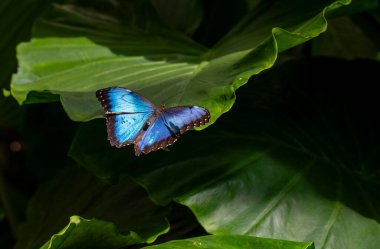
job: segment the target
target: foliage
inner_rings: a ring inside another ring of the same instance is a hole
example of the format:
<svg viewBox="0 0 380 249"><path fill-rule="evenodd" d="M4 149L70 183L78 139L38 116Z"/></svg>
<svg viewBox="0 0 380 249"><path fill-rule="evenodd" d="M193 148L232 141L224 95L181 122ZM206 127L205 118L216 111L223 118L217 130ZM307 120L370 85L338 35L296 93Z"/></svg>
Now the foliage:
<svg viewBox="0 0 380 249"><path fill-rule="evenodd" d="M74 0L60 1L30 0L17 6L8 0L0 3L0 29L5 35L0 40L1 59L8 62L0 71L1 87L5 89L0 96L0 248L194 248L349 248L377 248L380 242L379 124L374 115L377 111L376 90L369 78L376 78L380 55L378 29L380 25L377 0L332 0L210 1L192 0L171 1L161 0L96 1ZM164 103L168 106L188 104L204 106L211 111L212 121L207 129L187 133L166 151L157 151L141 157L135 157L130 147L118 149L109 146L101 107L95 96L95 90L116 85L127 87L139 92L157 104Z"/></svg>
<svg viewBox="0 0 380 249"><path fill-rule="evenodd" d="M208 236L178 241L174 241L165 243L160 245L146 247L144 248L161 249L171 248L176 249L198 247L208 249L226 248L230 249L247 248L265 248L269 249L273 248L286 249L286 248L313 249L314 247L312 243L298 242L282 241L278 241L270 239L262 238L258 238L246 236L230 235L225 236L217 235Z"/></svg>
<svg viewBox="0 0 380 249"><path fill-rule="evenodd" d="M18 55L20 62L19 72L12 79L12 93L21 104L30 91L48 91L60 95L61 101L67 113L73 120L86 121L101 115L101 109L93 93L99 89L115 85L128 87L141 93L157 104L164 103L168 106L194 104L205 107L210 110L213 122L223 113L229 110L235 100L234 91L246 82L250 77L273 65L278 52L306 41L324 31L326 27L325 12L329 12L347 2L342 0L336 2L322 1L294 10L303 1L294 1L290 4L280 1L251 11L223 38L213 48L208 49L178 32L172 31L159 21L147 1L141 1L137 4L132 1L124 6L107 6L107 13L101 15L93 9L68 5L55 5L45 17L36 24L35 36L39 37L18 47ZM138 7L143 8L145 17L142 21L140 16L125 16ZM293 10L293 16L283 14ZM55 38L61 34L69 36L62 38ZM87 38L76 38L83 35Z"/></svg>

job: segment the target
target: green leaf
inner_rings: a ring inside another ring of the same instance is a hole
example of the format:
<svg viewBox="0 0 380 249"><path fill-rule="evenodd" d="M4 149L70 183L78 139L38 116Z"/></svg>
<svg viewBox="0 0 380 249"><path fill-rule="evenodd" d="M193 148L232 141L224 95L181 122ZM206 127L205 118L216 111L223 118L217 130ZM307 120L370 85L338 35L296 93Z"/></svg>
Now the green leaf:
<svg viewBox="0 0 380 249"><path fill-rule="evenodd" d="M276 159L276 155L270 154L265 154L258 160L247 164L245 168L224 182L216 183L201 191L179 198L181 203L190 207L208 232L214 234L236 234L251 235L291 240L313 240L317 248L358 248L362 247L375 248L379 242L380 226L376 221L362 216L338 200L332 201L326 199L305 179L316 173L315 168L321 165L312 161L299 161L304 167L297 170L292 170L291 165L287 165ZM224 198L222 202L217 201L217 197ZM366 242L361 241L365 236Z"/></svg>
<svg viewBox="0 0 380 249"><path fill-rule="evenodd" d="M114 2L108 1L99 1L99 4L88 4L85 6L68 4L64 5L53 5L43 18L38 21L34 28L34 37L88 37L93 41L110 49L117 54L122 54L130 56L143 55L167 59L170 56L175 55L197 56L205 50L205 47L193 41L188 37L173 30L165 25L156 12L154 8L148 0L133 0L126 2L118 0Z"/></svg>
<svg viewBox="0 0 380 249"><path fill-rule="evenodd" d="M109 185L101 182L77 167L65 170L48 184L39 189L29 205L27 222L22 225L15 249L38 248L46 242L43 248L116 248L137 243L152 242L160 235L168 231L168 224L165 218L166 210L153 204L142 189L128 179L124 179L116 185ZM70 217L70 223L65 226Z"/></svg>
<svg viewBox="0 0 380 249"><path fill-rule="evenodd" d="M249 236L229 235L213 235L211 236L207 236L169 242L158 245L145 247L143 248L152 249L180 249L191 248L218 249L239 249L243 248L246 249L314 249L313 242L295 242L280 240L276 240L264 238L258 238Z"/></svg>
<svg viewBox="0 0 380 249"><path fill-rule="evenodd" d="M87 220L75 215L70 218L70 223L58 233L53 235L51 239L44 244L40 249L45 249L82 248L120 248L129 245L140 243L143 241L138 235L132 232L128 235L121 235L112 223L95 219Z"/></svg>
<svg viewBox="0 0 380 249"><path fill-rule="evenodd" d="M164 103L168 106L184 105L188 104L203 106L210 110L213 122L222 114L230 109L235 99L235 90L247 82L250 77L272 66L279 52L304 42L318 35L326 29L325 13L349 3L349 0L331 1L313 1L306 6L302 0L289 2L282 0L269 5L261 11L253 10L244 17L229 34L213 48L208 50L182 34L174 32L162 24L152 8L146 1L138 2L132 1L130 5L121 5L117 8L108 5L106 14L93 9L69 5L55 5L47 15L35 26L36 36L45 38L35 38L31 42L22 44L18 48L18 57L20 64L20 70L12 79L12 94L22 104L30 91L47 91L60 95L62 104L72 120L85 121L101 116L102 110L95 97L95 91L102 88L116 85L130 88L139 92L157 104ZM56 36L70 36L65 38Z"/></svg>
<svg viewBox="0 0 380 249"><path fill-rule="evenodd" d="M170 150L151 153L141 158L134 157L130 147L120 149L112 148L107 140L104 122L93 121L81 125L69 153L76 161L104 180L112 180L124 174L128 174L145 188L156 203L165 204L174 199L190 208L207 231L212 234L238 234L298 241L314 241L317 248L375 248L380 242L380 194L378 168L377 164L380 138L376 128L379 124L372 115L376 108L376 92L370 81L363 80L363 75L369 78L374 77L378 63L369 61L352 63L336 60L321 60L285 64L277 69L256 79L255 83L241 91L236 110L232 111L211 128L201 133L193 132L186 133ZM329 81L324 80L326 76L319 71L322 66L330 77ZM362 85L352 84L361 80Z"/></svg>

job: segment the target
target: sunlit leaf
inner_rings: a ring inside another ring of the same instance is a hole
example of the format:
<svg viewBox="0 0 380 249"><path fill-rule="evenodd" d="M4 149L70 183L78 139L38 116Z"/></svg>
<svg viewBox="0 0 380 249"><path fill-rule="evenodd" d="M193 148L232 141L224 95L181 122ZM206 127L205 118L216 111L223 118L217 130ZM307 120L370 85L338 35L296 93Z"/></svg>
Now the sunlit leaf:
<svg viewBox="0 0 380 249"><path fill-rule="evenodd" d="M95 97L95 90L111 86L121 86L128 87L139 92L157 104L164 103L168 106L191 104L202 106L210 110L213 122L222 114L228 111L234 103L236 89L247 82L250 77L272 66L279 52L304 42L318 35L327 28L325 13L350 2L348 0L332 1L314 1L306 5L300 1L278 1L267 6L260 12L253 10L244 17L240 23L213 48L208 50L182 34L171 31L161 23L150 6L143 2L121 5L116 10L111 6L107 13L101 13L97 10L70 5L55 5L35 27L35 39L18 47L19 71L12 79L12 93L20 103L24 102L30 91L49 91L54 94L59 94L65 110L73 120L84 121L101 116L101 108ZM71 36L65 38L56 36Z"/></svg>
<svg viewBox="0 0 380 249"><path fill-rule="evenodd" d="M78 216L72 216L68 225L58 233L53 235L51 239L44 244L40 249L44 249L85 248L113 248L117 249L125 246L142 242L142 240L136 233L131 233L128 235L122 235L118 233L116 227L112 223L94 219L90 220L84 219Z"/></svg>

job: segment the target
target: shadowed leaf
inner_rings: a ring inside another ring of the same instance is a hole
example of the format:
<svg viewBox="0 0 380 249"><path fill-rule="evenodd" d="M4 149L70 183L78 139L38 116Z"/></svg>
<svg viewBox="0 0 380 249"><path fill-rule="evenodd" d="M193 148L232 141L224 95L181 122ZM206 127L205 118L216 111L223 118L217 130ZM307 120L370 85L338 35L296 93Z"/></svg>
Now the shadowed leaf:
<svg viewBox="0 0 380 249"><path fill-rule="evenodd" d="M356 248L360 247L375 248L379 242L380 234L380 206L377 162L379 145L377 123L372 116L376 92L368 80L366 85L347 87L348 82L355 82L363 75L373 78L374 68L378 65L374 62L353 63L333 60L318 60L310 62L289 63L257 79L256 83L240 92L239 109L230 112L225 118L203 133L189 132L169 151L159 151L143 157L134 157L130 148L120 149L111 148L106 138L104 122L92 122L82 125L70 150L70 155L96 175L106 180L113 180L123 174L128 174L145 187L155 202L165 204L174 199L190 208L207 231L212 234L238 234L301 241L314 241L317 248ZM334 88L330 83L322 80L326 76L317 74L322 64L325 69L333 70L336 78L331 78L335 83ZM358 73L342 78L346 70ZM88 143L93 134L98 134L96 139Z"/></svg>

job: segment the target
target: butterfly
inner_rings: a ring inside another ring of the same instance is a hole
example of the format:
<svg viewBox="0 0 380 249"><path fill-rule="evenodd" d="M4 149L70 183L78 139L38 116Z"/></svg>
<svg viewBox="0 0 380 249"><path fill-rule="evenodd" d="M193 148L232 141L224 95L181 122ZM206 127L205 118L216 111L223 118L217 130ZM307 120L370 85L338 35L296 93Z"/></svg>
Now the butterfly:
<svg viewBox="0 0 380 249"><path fill-rule="evenodd" d="M185 132L199 126L209 122L211 116L208 110L202 107L196 106L179 106L165 109L164 105L157 107L148 100L139 94L129 89L120 87L110 87L112 88L101 89L96 92L96 96L103 108L105 112L108 136L111 145L119 148L127 145L134 144L135 152L136 156L167 147L177 141L178 137Z"/></svg>

